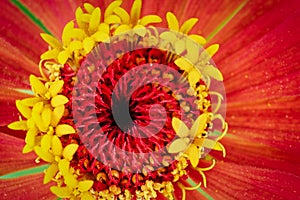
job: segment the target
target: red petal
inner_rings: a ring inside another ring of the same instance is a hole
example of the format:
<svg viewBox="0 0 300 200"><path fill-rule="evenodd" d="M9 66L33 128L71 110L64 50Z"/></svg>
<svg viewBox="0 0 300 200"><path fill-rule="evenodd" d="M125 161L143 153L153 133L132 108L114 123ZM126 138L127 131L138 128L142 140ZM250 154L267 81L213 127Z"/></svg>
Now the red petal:
<svg viewBox="0 0 300 200"><path fill-rule="evenodd" d="M50 186L49 184L45 185L43 183L43 174L37 174L35 175L25 176L23 177L11 179L0 180L0 196L4 199L16 199L20 200L35 199L50 199L54 200L58 198L56 197L51 193L49 188Z"/></svg>
<svg viewBox="0 0 300 200"><path fill-rule="evenodd" d="M17 138L0 132L0 163L0 175L8 174L8 173L20 170L37 166L36 162L35 164L36 155L33 153L26 154L22 154L22 150L25 143L23 139Z"/></svg>

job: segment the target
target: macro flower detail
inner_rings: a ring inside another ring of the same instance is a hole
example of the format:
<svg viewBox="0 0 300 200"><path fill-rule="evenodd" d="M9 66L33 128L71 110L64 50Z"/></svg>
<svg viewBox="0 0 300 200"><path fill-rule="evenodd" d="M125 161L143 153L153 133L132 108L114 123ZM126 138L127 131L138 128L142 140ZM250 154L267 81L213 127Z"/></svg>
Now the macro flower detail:
<svg viewBox="0 0 300 200"><path fill-rule="evenodd" d="M10 129L27 131L23 153L34 151L37 156L36 162L44 161L51 164L45 171L44 184L54 181L57 185L50 188L51 192L61 198L78 199L111 199L117 197L121 199L156 199L159 193L170 199L174 199L174 183L182 190L184 200L186 190L194 190L201 186L201 181L196 187L187 187L182 184L188 174L186 170L189 165L203 177L204 186L206 186L205 169L198 168L199 160L205 158L208 150L212 149L225 152L224 147L218 142L226 133L227 124L220 114L212 113L209 87L202 79L210 80L210 76L221 81L220 72L208 63L217 49L213 46L208 47L208 56L201 46L197 46L191 38L201 39L203 36L185 37L197 21L196 17L186 21L179 30L183 33L176 33L176 37L180 37L173 47L173 41L163 39L166 35L174 33L153 27L147 28L149 24L161 22L161 18L155 15L150 15L140 18L141 0L135 0L132 6L130 15L121 7L122 1L114 1L106 8L103 21L101 21L101 9L85 2L84 10L79 7L76 11L76 21L69 21L62 32L62 42L51 35L42 32L41 36L49 45L49 50L41 55L40 69L41 77L30 76L30 83L35 97L16 101L16 106L23 117L9 125ZM222 122L221 135L211 138L211 125L215 116L219 116ZM166 13L169 30L179 31L178 21L173 13ZM129 106L130 116L126 116L126 106ZM205 73L207 63L210 68L210 73ZM197 61L191 64L186 59ZM201 62L203 67L194 67ZM193 122L192 129L187 128ZM184 77L189 78L185 84ZM97 117L93 120L93 112ZM221 93L213 92L222 97ZM162 114L161 108L166 109ZM212 158L213 166L216 162ZM184 41L183 46L179 41ZM47 69L47 75L43 72Z"/></svg>
<svg viewBox="0 0 300 200"><path fill-rule="evenodd" d="M1 156L0 177L1 196L5 199L183 199L298 199L298 190L297 127L297 85L298 67L297 46L299 28L294 24L299 16L296 1L285 2L244 1L240 2L212 1L203 3L194 1L172 3L168 1L156 3L137 0L128 1L114 0L88 3L49 1L35 2L13 0L1 3L3 10L1 24L3 28L0 47L3 66L1 70L0 111Z"/></svg>

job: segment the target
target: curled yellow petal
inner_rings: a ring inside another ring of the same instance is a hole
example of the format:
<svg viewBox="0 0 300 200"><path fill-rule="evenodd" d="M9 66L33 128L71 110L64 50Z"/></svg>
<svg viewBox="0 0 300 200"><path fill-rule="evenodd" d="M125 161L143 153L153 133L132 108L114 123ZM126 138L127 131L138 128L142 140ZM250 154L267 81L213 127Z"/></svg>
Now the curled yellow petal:
<svg viewBox="0 0 300 200"><path fill-rule="evenodd" d="M119 7L122 3L122 1L120 0L116 0L109 4L105 11L104 15L106 19L109 15L112 15L115 8Z"/></svg>
<svg viewBox="0 0 300 200"><path fill-rule="evenodd" d="M126 10L120 7L116 7L113 11L114 13L120 17L123 24L130 24L130 17Z"/></svg>
<svg viewBox="0 0 300 200"><path fill-rule="evenodd" d="M69 174L70 168L70 162L68 160L64 159L63 159L59 161L58 166L60 172L64 175L65 175Z"/></svg>
<svg viewBox="0 0 300 200"><path fill-rule="evenodd" d="M66 185L72 188L76 188L77 184L78 186L78 182L77 179L73 176L75 175L73 175L69 173L69 174L64 175L64 177Z"/></svg>
<svg viewBox="0 0 300 200"><path fill-rule="evenodd" d="M133 29L133 31L137 34L142 37L144 37L147 31L145 27L141 25L136 25Z"/></svg>
<svg viewBox="0 0 300 200"><path fill-rule="evenodd" d="M67 50L66 50L59 52L59 53L57 57L57 61L61 64L65 64L67 61L70 55L70 52Z"/></svg>
<svg viewBox="0 0 300 200"><path fill-rule="evenodd" d="M68 187L64 187L52 186L50 189L52 193L61 198L69 198L73 191Z"/></svg>
<svg viewBox="0 0 300 200"><path fill-rule="evenodd" d="M93 185L94 181L90 180L83 180L85 181L80 181L78 184L78 188L81 192L85 192L89 190Z"/></svg>
<svg viewBox="0 0 300 200"><path fill-rule="evenodd" d="M92 13L93 12L95 8L92 4L88 3L84 3L84 5L83 5L85 9L88 13Z"/></svg>
<svg viewBox="0 0 300 200"><path fill-rule="evenodd" d="M223 76L221 72L215 67L211 65L207 65L209 66L204 67L202 71L203 74L206 75L207 75L219 81L223 81Z"/></svg>
<svg viewBox="0 0 300 200"><path fill-rule="evenodd" d="M180 33L181 32L185 34L189 34L188 33L194 26L198 21L198 19L196 18L191 18L187 20L186 20L183 24L180 29Z"/></svg>
<svg viewBox="0 0 300 200"><path fill-rule="evenodd" d="M51 121L52 111L49 106L46 106L43 110L41 115L42 119L43 122L46 127L47 127L49 126Z"/></svg>
<svg viewBox="0 0 300 200"><path fill-rule="evenodd" d="M140 16L141 9L142 3L142 1L140 0L135 0L133 4L131 9L130 14L131 23L134 25L136 25L138 20L139 20Z"/></svg>
<svg viewBox="0 0 300 200"><path fill-rule="evenodd" d="M58 96L54 96L51 100L51 104L53 107L57 107L65 104L69 101L68 98L62 95L56 95Z"/></svg>
<svg viewBox="0 0 300 200"><path fill-rule="evenodd" d="M105 18L104 22L108 24L120 24L121 22L120 16L119 18L117 15L112 15L108 16L107 18Z"/></svg>
<svg viewBox="0 0 300 200"><path fill-rule="evenodd" d="M175 52L178 56L179 55L186 49L186 45L184 44L186 44L184 40L179 40L175 42Z"/></svg>
<svg viewBox="0 0 300 200"><path fill-rule="evenodd" d="M185 139L186 138L180 138L175 140L170 144L171 145L167 148L169 153L177 153L182 152L186 149L188 145Z"/></svg>
<svg viewBox="0 0 300 200"><path fill-rule="evenodd" d="M52 150L53 154L57 156L61 156L62 154L63 147L61 142L59 138L55 135L54 135L52 139Z"/></svg>
<svg viewBox="0 0 300 200"><path fill-rule="evenodd" d="M190 38L199 44L203 46L206 42L206 39L203 37L199 35L195 34L193 34L189 35Z"/></svg>
<svg viewBox="0 0 300 200"><path fill-rule="evenodd" d="M8 125L8 129L9 128L13 130L27 130L27 122L25 121L16 121L14 122L13 122Z"/></svg>
<svg viewBox="0 0 300 200"><path fill-rule="evenodd" d="M190 71L188 75L188 79L190 86L195 87L195 86L199 81L201 77L201 76L200 72L196 69L194 69Z"/></svg>
<svg viewBox="0 0 300 200"><path fill-rule="evenodd" d="M77 150L79 146L78 144L70 144L66 146L63 150L63 157L68 160L71 161L73 157L73 156Z"/></svg>
<svg viewBox="0 0 300 200"><path fill-rule="evenodd" d="M208 53L210 57L213 57L218 50L219 48L219 44L214 44L205 49L207 53Z"/></svg>
<svg viewBox="0 0 300 200"><path fill-rule="evenodd" d="M94 48L95 44L95 39L91 37L88 37L84 39L83 43L83 47L86 52L87 53L88 53Z"/></svg>
<svg viewBox="0 0 300 200"><path fill-rule="evenodd" d="M61 48L61 44L60 41L59 41L54 37L51 35L44 33L39 34L41 35L42 39L46 42L53 48Z"/></svg>
<svg viewBox="0 0 300 200"><path fill-rule="evenodd" d="M188 151L188 155L191 163L194 168L196 168L199 162L200 154L199 155L199 150L196 145L192 144L191 144Z"/></svg>
<svg viewBox="0 0 300 200"><path fill-rule="evenodd" d="M43 100L41 99L43 98L37 97L29 97L31 98L22 99L21 102L23 105L32 107L33 106L37 103Z"/></svg>
<svg viewBox="0 0 300 200"><path fill-rule="evenodd" d="M143 17L142 17L139 23L140 25L145 26L149 24L156 23L160 23L162 20L159 16L155 15L148 15Z"/></svg>
<svg viewBox="0 0 300 200"><path fill-rule="evenodd" d="M170 30L179 31L179 23L176 16L171 12L167 12L166 18L167 18L168 27Z"/></svg>
<svg viewBox="0 0 300 200"><path fill-rule="evenodd" d="M45 86L36 76L32 75L31 74L29 78L30 82L30 86L31 85L33 90L36 94L43 95L47 92L47 90Z"/></svg>
<svg viewBox="0 0 300 200"><path fill-rule="evenodd" d="M176 133L176 135L177 135L182 138L189 136L189 130L188 128L183 121L182 122L179 118L173 117L172 120L172 126Z"/></svg>
<svg viewBox="0 0 300 200"><path fill-rule="evenodd" d="M39 146L35 146L34 149L35 153L43 160L47 162L53 162L54 158L53 155L48 152L43 151L43 149Z"/></svg>
<svg viewBox="0 0 300 200"><path fill-rule="evenodd" d="M83 48L83 45L81 41L75 41L77 40L73 41L70 43L69 50L72 52L76 51L74 50L79 50Z"/></svg>
<svg viewBox="0 0 300 200"><path fill-rule="evenodd" d="M198 117L195 121L191 129L191 132L197 136L200 136L204 131L206 127L208 121L209 113L204 113L199 116Z"/></svg>
<svg viewBox="0 0 300 200"><path fill-rule="evenodd" d="M49 167L50 168L46 169L43 182L45 184L49 183L51 180L56 174L58 170L58 165L56 163L52 163Z"/></svg>
<svg viewBox="0 0 300 200"><path fill-rule="evenodd" d="M121 25L117 28L116 29L114 33L116 35L118 35L130 30L131 30L130 26L126 24L123 24Z"/></svg>
<svg viewBox="0 0 300 200"><path fill-rule="evenodd" d="M32 110L30 108L23 104L21 100L16 100L16 106L19 111L25 118L29 119L31 116L31 114Z"/></svg>
<svg viewBox="0 0 300 200"><path fill-rule="evenodd" d="M110 42L110 38L109 35L103 32L99 31L96 32L96 33L91 36L95 39L96 42L108 42L106 43Z"/></svg>
<svg viewBox="0 0 300 200"><path fill-rule="evenodd" d="M59 106L55 107L52 113L51 122L51 126L56 127L59 122L61 119L64 113L65 108L64 105Z"/></svg>
<svg viewBox="0 0 300 200"><path fill-rule="evenodd" d="M52 83L49 89L49 92L52 97L56 95L61 92L62 88L63 88L64 82L63 80L56 80L56 81Z"/></svg>
<svg viewBox="0 0 300 200"><path fill-rule="evenodd" d="M55 131L57 136L60 137L63 135L72 134L76 133L75 132L75 129L71 126L67 124L61 124L56 127L56 131Z"/></svg>
<svg viewBox="0 0 300 200"><path fill-rule="evenodd" d="M161 33L160 36L161 39L172 42L172 43L177 41L178 39L175 33L173 32L168 31Z"/></svg>
<svg viewBox="0 0 300 200"><path fill-rule="evenodd" d="M59 50L57 49L53 49L49 50L45 52L40 56L42 60L45 60L56 59L59 53Z"/></svg>
<svg viewBox="0 0 300 200"><path fill-rule="evenodd" d="M49 152L50 148L52 145L51 146L52 141L52 137L54 136L50 135L46 134L47 135L43 135L41 141L41 147L44 152Z"/></svg>
<svg viewBox="0 0 300 200"><path fill-rule="evenodd" d="M89 31L91 32L96 31L98 26L100 22L101 14L100 8L95 8L92 13L91 16L89 23Z"/></svg>
<svg viewBox="0 0 300 200"><path fill-rule="evenodd" d="M63 30L62 37L63 44L66 45L70 43L71 41L72 34L70 34L72 30L74 27L74 23L75 22L71 21L69 22L65 25L65 26Z"/></svg>
<svg viewBox="0 0 300 200"><path fill-rule="evenodd" d="M184 58L180 58L176 59L174 63L182 70L187 71L185 72L189 72L194 68L191 62Z"/></svg>
<svg viewBox="0 0 300 200"><path fill-rule="evenodd" d="M23 147L22 152L24 154L31 152L32 152L34 147L27 144Z"/></svg>

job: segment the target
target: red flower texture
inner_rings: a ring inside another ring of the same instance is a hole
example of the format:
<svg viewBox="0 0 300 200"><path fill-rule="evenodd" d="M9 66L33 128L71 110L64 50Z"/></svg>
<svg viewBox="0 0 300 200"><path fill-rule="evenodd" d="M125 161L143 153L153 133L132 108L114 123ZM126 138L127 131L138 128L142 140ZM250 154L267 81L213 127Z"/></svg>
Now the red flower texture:
<svg viewBox="0 0 300 200"><path fill-rule="evenodd" d="M156 27L169 27L168 12L174 13L181 25L190 18L195 17L200 19L188 35L199 34L203 35L206 49L216 43L221 46L213 58L224 78L223 82L226 90L226 119L229 129L221 141L226 149L225 159L220 152L211 151L206 158L199 161L202 169L197 171L187 158L186 175L179 177L178 184L173 184L172 197L181 199L298 199L300 190L299 183L300 179L299 142L299 71L299 37L300 29L297 23L300 19L299 1L228 1L216 0L207 2L190 0L180 2L160 1L143 1L142 5L141 16L157 14L163 21L152 25ZM0 98L1 135L0 192L3 199L38 199L79 198L76 192L81 193L82 200L90 198L86 191L98 192L108 188L109 193L118 194L120 189L135 192L134 187L154 187L151 181L163 184L174 179L175 175L171 173L178 165L179 161L174 163L163 171L152 171L145 175L122 173L118 170L112 170L95 159L89 148L85 145L83 135L69 134L59 136L51 135L52 151L58 153L54 157L38 154L39 150L24 155L24 145L30 143L27 131L11 130L6 126L22 117L16 107L16 100L33 97L31 87L37 84L34 77L40 77L42 73L55 76L55 67L49 72L46 58L39 64L41 55L48 50L48 45L40 37L40 33L47 32L60 39L64 28L79 12L77 8L84 5L79 1L1 1L1 33L0 58L2 64ZM128 53L110 65L97 83L96 102L97 119L104 133L121 147L126 139L130 140L125 148L128 152L139 151L145 152L164 146L175 138L177 133L172 128L172 119L185 113L168 87L144 85L140 87L129 98L129 107L132 120L139 125L148 126L151 113L147 107L158 103L164 107L172 108L166 112L166 125L151 141L127 137L124 130L135 133L138 128L128 125L128 118L118 122L124 125L117 129L116 122L110 117L111 109L120 111L119 115L124 116L120 109L123 100L113 97L112 90L116 87L116 97L128 95L121 84L117 84L122 75L138 66L143 66L165 64L171 68L183 73L178 63L171 59L168 52L150 48ZM73 59L74 54L64 56L54 58L64 67L58 70L63 82L57 81L57 85L63 84L61 92L51 96L52 112L61 113L61 122L49 122L56 132L60 133L59 129L67 130L71 133L76 128L71 117L73 104L77 98L73 92L76 62L81 66L88 60L88 55ZM60 183L59 175L55 174L45 183L44 169L49 167L48 162L54 168L59 168L67 183ZM101 8L103 18L105 18L105 10L112 1L89 1L90 5ZM76 181L67 178L70 172L65 174L63 164L69 164L79 174ZM122 6L129 14L134 1L123 1ZM72 195L66 189L62 195L60 188L69 188L76 182ZM164 74L158 68L150 72L154 80L157 74ZM198 108L191 100L185 99L185 105ZM164 193L157 192L157 199L168 199ZM133 17L128 23L132 29L137 22ZM207 111L204 109L193 115L191 120ZM84 50L94 53L86 42ZM141 79L128 80L136 86ZM191 128L192 122L187 119L184 123ZM65 97L72 100L62 106ZM84 123L90 123L89 118L81 118ZM112 25L110 31L120 31ZM90 105L81 105L84 111ZM37 125L39 130L44 129L43 125ZM107 106L114 103L117 108ZM150 195L141 198L155 198ZM160 188L166 192L168 187ZM61 144L62 150L56 150ZM194 187L199 183L203 184L199 187ZM211 162L214 166L210 170ZM73 154L68 152L77 151ZM165 80L163 76L160 81Z"/></svg>

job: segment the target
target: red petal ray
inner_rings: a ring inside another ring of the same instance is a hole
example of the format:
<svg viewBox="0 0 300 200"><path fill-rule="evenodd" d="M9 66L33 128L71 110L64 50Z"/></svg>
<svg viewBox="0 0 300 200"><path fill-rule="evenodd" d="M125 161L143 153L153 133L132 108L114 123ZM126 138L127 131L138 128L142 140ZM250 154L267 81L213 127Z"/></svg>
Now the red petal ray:
<svg viewBox="0 0 300 200"><path fill-rule="evenodd" d="M0 166L0 175L3 175L12 172L24 169L33 167L38 165L35 162L36 157L34 153L24 154L22 154L22 150L25 143L23 139L17 138L0 132L0 161L1 159Z"/></svg>
<svg viewBox="0 0 300 200"><path fill-rule="evenodd" d="M43 174L38 174L34 175L26 176L23 177L11 179L1 180L0 178L0 196L4 199L15 199L22 200L33 199L31 200L40 199L49 199L56 200L57 198L51 193L49 188L51 184L44 185L43 182Z"/></svg>

